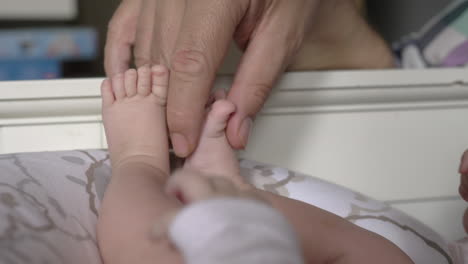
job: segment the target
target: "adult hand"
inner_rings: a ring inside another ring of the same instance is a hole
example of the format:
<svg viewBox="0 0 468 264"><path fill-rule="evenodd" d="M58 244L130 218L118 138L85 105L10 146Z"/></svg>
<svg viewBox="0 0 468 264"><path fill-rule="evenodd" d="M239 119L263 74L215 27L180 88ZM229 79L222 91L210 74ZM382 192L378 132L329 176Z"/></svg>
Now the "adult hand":
<svg viewBox="0 0 468 264"><path fill-rule="evenodd" d="M459 171L461 179L459 188L459 192L463 199L467 200L468 202L468 150L466 150L462 156L459 168Z"/></svg>
<svg viewBox="0 0 468 264"><path fill-rule="evenodd" d="M227 134L230 144L236 148L242 148L246 146L253 118L262 107L278 77L284 70L302 43L319 0L297 0L291 1L277 0L123 0L110 22L105 53L105 69L108 76L124 71L131 60L131 49L134 45L134 56L136 65L153 64L164 64L171 69L167 109L168 126L174 150L178 156L186 157L193 151L197 144L205 112L204 108L217 71L233 38L245 52L243 56L227 98L236 104L237 110L228 123Z"/></svg>
<svg viewBox="0 0 468 264"><path fill-rule="evenodd" d="M468 202L468 149L467 149L462 156L461 161L459 167L460 178L459 193L462 198L466 201ZM468 209L466 209L463 218L463 225L466 232L468 233Z"/></svg>

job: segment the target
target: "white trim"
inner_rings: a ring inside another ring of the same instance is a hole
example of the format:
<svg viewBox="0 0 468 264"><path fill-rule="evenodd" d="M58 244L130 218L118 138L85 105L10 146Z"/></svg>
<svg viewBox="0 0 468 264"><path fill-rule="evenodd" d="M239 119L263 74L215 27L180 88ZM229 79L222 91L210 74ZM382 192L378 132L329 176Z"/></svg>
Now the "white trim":
<svg viewBox="0 0 468 264"><path fill-rule="evenodd" d="M468 71L464 69L445 69L441 70L408 70L352 71L290 73L286 74L276 87L274 92L265 106L263 114L294 114L320 112L355 111L379 111L400 109L405 110L427 108L439 108L468 107ZM102 78L74 79L39 81L0 82L0 125L19 124L21 119L36 118L44 118L53 120L58 117L88 116L91 121L100 115L101 100L99 88ZM216 82L216 88L229 88L232 79L228 77L220 77ZM67 122L74 119L66 118Z"/></svg>
<svg viewBox="0 0 468 264"><path fill-rule="evenodd" d="M413 70L376 70L342 71L304 72L296 72L286 73L280 81L275 89L280 91L289 90L311 90L330 89L334 88L339 89L355 89L412 86L464 86L468 85L468 69L460 68L455 69L435 69ZM83 97L90 96L99 96L99 86L104 78L90 78L88 79L35 80L31 81L6 81L0 82L0 100L39 98L51 98L75 96L79 96ZM225 76L221 76L216 81L215 87L223 88L229 88L232 78ZM41 92L37 92L29 90L31 86L41 86Z"/></svg>
<svg viewBox="0 0 468 264"><path fill-rule="evenodd" d="M0 126L29 126L42 125L61 124L65 124L88 123L101 123L102 120L101 115L89 115L87 116L74 116L54 117L32 118L18 118L0 119Z"/></svg>
<svg viewBox="0 0 468 264"><path fill-rule="evenodd" d="M72 79L50 80L15 81L6 81L0 82L0 101L11 100L44 99L57 98L67 98L100 97L99 86L103 79L104 78L90 78L88 79ZM34 90L30 90L35 87L41 87Z"/></svg>
<svg viewBox="0 0 468 264"><path fill-rule="evenodd" d="M356 71L335 71L313 72L296 72L286 73L280 80L274 90L281 91L320 90L350 90L357 89L361 90L366 88L381 89L399 87L417 87L424 86L428 87L441 86L468 86L468 69L426 69L422 70L378 70ZM91 78L87 79L75 79L23 81L10 81L0 82L0 100L40 98L49 98L72 97L76 96L85 97L92 97L99 96L99 91L98 87L104 78ZM229 88L233 78L222 76L216 80L216 88ZM41 93L29 90L32 86L36 87L41 86Z"/></svg>
<svg viewBox="0 0 468 264"><path fill-rule="evenodd" d="M402 70L364 70L342 71L306 72L301 72L289 73L284 76L278 86L288 89L295 89L313 87L317 89L322 88L343 88L347 89L352 88L377 87L388 87L436 85L468 84L468 69L458 68L451 69L446 68L444 69L416 69L412 70L408 69Z"/></svg>
<svg viewBox="0 0 468 264"><path fill-rule="evenodd" d="M55 20L72 19L76 17L78 13L78 0L4 0L0 0L0 18L4 20L6 19L15 20L31 20L35 19L42 20Z"/></svg>

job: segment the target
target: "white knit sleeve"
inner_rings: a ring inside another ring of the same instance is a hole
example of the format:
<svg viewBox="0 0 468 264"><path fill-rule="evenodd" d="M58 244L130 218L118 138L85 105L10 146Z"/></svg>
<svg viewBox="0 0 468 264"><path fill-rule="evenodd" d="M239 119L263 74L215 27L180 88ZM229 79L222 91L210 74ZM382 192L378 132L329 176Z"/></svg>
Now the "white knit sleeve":
<svg viewBox="0 0 468 264"><path fill-rule="evenodd" d="M280 213L265 204L254 200L225 198L202 201L184 208L176 217L170 227L169 234L170 238L183 255L186 263L191 264L256 264L260 263L279 264L295 264L304 263L298 241L292 228Z"/></svg>

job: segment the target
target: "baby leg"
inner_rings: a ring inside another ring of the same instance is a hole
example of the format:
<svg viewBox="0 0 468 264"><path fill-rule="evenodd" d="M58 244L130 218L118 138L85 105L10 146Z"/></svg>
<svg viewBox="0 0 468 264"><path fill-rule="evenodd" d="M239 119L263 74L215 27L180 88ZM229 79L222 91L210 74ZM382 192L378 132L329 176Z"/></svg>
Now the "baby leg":
<svg viewBox="0 0 468 264"><path fill-rule="evenodd" d="M152 239L150 235L153 224L161 215L178 207L178 202L164 193L164 186L169 174L169 170L167 132L165 114L166 92L168 81L168 72L166 68L159 66L151 68L142 66L138 71L130 70L109 80L104 81L102 86L103 112L103 119L110 152L112 168L112 178L104 197L99 217L97 230L98 234L98 241L102 257L105 263L181 263L180 254L173 249L168 241Z"/></svg>
<svg viewBox="0 0 468 264"><path fill-rule="evenodd" d="M211 109L207 115L202 131L198 145L192 155L187 158L184 167L190 169L195 169L207 174L215 174L220 177L225 177L232 181L238 185L245 185L246 183L239 173L239 164L236 156L228 142L225 132L227 122L230 116L235 110L235 105L221 97L211 107ZM225 93L218 93L218 96L224 97Z"/></svg>

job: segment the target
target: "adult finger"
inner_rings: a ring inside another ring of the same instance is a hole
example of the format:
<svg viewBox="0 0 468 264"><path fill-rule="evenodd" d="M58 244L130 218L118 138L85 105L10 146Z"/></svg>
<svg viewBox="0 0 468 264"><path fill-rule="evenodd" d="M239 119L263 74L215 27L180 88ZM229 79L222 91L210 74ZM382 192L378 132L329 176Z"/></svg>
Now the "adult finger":
<svg viewBox="0 0 468 264"><path fill-rule="evenodd" d="M156 11L154 15L155 21L155 27L154 27L151 51L152 62L156 64L160 64L170 67L170 58L178 36L185 9L186 0L159 0L156 7Z"/></svg>
<svg viewBox="0 0 468 264"><path fill-rule="evenodd" d="M462 156L459 169L460 177L459 193L464 200L468 201L468 151L467 149Z"/></svg>
<svg viewBox="0 0 468 264"><path fill-rule="evenodd" d="M234 116L230 119L227 129L227 137L232 147L239 149L245 148L247 144L254 117L260 111L268 97L275 83L290 61L292 57L299 48L301 44L310 14L309 14L313 8L310 1L303 5L299 5L292 1L277 1L277 5L272 5L270 10L265 11L264 20L259 23L251 38L245 53L243 56L231 88L228 95L228 100L232 101L236 106L237 110Z"/></svg>
<svg viewBox="0 0 468 264"><path fill-rule="evenodd" d="M140 9L140 13L138 19L138 23L136 32L134 52L134 61L136 66L139 67L152 64L152 49L153 43L152 41L155 27L156 17L155 15L156 11L157 0L141 0L142 2Z"/></svg>
<svg viewBox="0 0 468 264"><path fill-rule="evenodd" d="M233 148L242 149L247 145L248 139L252 126L254 117L263 106L268 97L277 78L285 68L288 51L284 46L276 44L270 39L265 37L261 38L257 38L251 42L242 59L231 89L228 94L228 100L232 102L236 105L237 111L229 121L226 132L229 142Z"/></svg>
<svg viewBox="0 0 468 264"><path fill-rule="evenodd" d="M248 1L244 0L235 1L225 0L201 0L199 1L188 1L186 7L179 34L174 51L171 58L171 72L167 112L169 129L173 147L176 154L181 157L185 157L192 153L198 142L202 122L204 118L204 108L214 81L216 72L226 52L236 27L248 5Z"/></svg>
<svg viewBox="0 0 468 264"><path fill-rule="evenodd" d="M459 168L459 172L463 174L468 174L468 150L466 150L462 156Z"/></svg>
<svg viewBox="0 0 468 264"><path fill-rule="evenodd" d="M468 175L461 175L460 178L459 193L460 195L464 200L468 202Z"/></svg>
<svg viewBox="0 0 468 264"><path fill-rule="evenodd" d="M104 53L104 64L106 75L110 77L116 74L121 73L128 69L132 55L132 46L134 43L137 29L138 17L142 0L124 0L120 4L109 23Z"/></svg>

